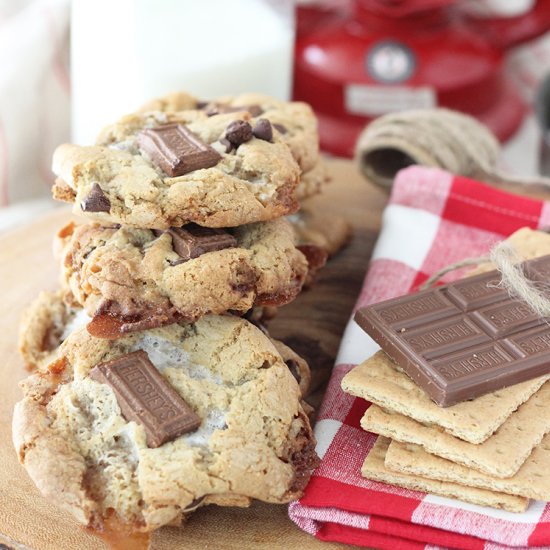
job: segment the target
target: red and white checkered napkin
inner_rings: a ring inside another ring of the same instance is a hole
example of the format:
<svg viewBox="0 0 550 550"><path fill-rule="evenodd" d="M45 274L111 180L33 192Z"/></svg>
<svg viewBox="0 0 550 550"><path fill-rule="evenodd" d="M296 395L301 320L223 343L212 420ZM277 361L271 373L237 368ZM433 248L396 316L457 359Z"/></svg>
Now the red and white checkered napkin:
<svg viewBox="0 0 550 550"><path fill-rule="evenodd" d="M361 477L360 469L377 436L362 431L359 422L369 403L343 393L340 387L341 378L354 366L372 355L379 347L351 320L348 324L329 386L316 425L317 449L322 460L301 500L290 505L290 517L303 529L321 539L387 549L418 549L438 546L469 549L550 546L550 504L532 501L526 513L520 514L496 510L367 480ZM505 193L475 181L436 169L412 167L400 172L396 179L390 201L384 213L382 230L356 307L407 293L415 289L431 274L442 267L464 258L485 255L492 245L522 227L550 228L550 203L525 198ZM446 281L456 279L459 273L447 274Z"/></svg>

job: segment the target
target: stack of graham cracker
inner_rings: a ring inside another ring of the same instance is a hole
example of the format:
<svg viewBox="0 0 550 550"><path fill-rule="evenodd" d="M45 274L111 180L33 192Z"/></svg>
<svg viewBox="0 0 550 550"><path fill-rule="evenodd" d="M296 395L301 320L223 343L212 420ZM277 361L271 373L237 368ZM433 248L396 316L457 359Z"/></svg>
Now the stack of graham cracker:
<svg viewBox="0 0 550 550"><path fill-rule="evenodd" d="M550 414L550 374L530 380L445 408L439 406L381 350L380 351L347 374L341 383L344 391L372 402L361 420L362 429L380 435L362 465L362 475L369 479L403 487L515 512L523 512L531 499L550 501ZM526 260L550 252L550 235L523 229L509 239Z"/></svg>

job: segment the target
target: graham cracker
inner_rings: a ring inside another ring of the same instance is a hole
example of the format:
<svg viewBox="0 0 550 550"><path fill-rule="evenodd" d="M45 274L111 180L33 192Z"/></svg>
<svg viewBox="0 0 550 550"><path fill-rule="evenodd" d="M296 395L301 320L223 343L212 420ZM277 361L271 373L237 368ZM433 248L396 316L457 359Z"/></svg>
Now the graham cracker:
<svg viewBox="0 0 550 550"><path fill-rule="evenodd" d="M361 425L364 429L396 440L403 443L412 443L421 446L428 452L495 477L503 478L515 475L534 449L550 430L550 382L548 382L504 422L490 438L477 445L453 437L436 426L426 426L406 416L385 411L374 405L367 410L361 421Z"/></svg>
<svg viewBox="0 0 550 550"><path fill-rule="evenodd" d="M514 476L502 479L487 475L470 468L430 454L418 445L400 443L392 440L385 457L385 466L391 470L417 476L491 490L538 500L550 501L550 439L550 435L546 435Z"/></svg>
<svg viewBox="0 0 550 550"><path fill-rule="evenodd" d="M535 230L525 227L518 230L508 237L505 241L514 248L521 258L528 260L541 256L550 254L550 234L546 232ZM491 262L483 262L477 267L466 274L470 276L489 271L496 268Z"/></svg>
<svg viewBox="0 0 550 550"><path fill-rule="evenodd" d="M488 506L514 512L525 512L529 502L526 498L484 489L476 488L449 482L434 480L406 474L395 472L386 467L384 461L391 440L383 437L378 437L377 441L365 460L361 470L363 476L369 479L386 483L414 490L422 491L484 506Z"/></svg>
<svg viewBox="0 0 550 550"><path fill-rule="evenodd" d="M550 376L544 376L518 384L445 408L436 405L423 390L411 379L383 352L380 351L350 371L342 380L342 389L346 392L372 402L387 410L405 415L421 423L438 426L451 435L473 444L480 444L493 434L514 411L534 394Z"/></svg>

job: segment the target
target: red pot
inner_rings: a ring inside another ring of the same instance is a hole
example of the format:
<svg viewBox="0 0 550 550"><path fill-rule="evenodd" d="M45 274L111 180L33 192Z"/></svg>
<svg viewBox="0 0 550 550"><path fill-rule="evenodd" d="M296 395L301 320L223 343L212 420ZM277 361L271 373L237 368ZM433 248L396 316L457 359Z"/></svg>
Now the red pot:
<svg viewBox="0 0 550 550"><path fill-rule="evenodd" d="M295 55L294 98L311 104L319 117L321 146L326 151L343 156L352 156L357 137L366 124L378 115L397 110L424 107L443 106L473 115L489 126L502 141L506 140L516 131L526 111L518 92L504 74L503 60L506 50L541 34L550 28L550 0L538 0L531 11L519 17L496 19L474 19L459 11L452 0L351 0L342 11L327 11L320 8L298 7L298 30Z"/></svg>

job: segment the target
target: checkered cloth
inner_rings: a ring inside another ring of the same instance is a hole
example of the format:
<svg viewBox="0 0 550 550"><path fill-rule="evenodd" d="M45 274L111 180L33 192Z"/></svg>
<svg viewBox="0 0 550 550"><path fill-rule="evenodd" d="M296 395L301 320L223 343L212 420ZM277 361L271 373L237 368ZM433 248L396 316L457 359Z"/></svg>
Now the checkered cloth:
<svg viewBox="0 0 550 550"><path fill-rule="evenodd" d="M351 320L346 329L337 361L315 427L321 464L314 474L303 498L289 507L290 517L303 529L321 539L379 548L411 550L439 546L467 549L550 546L550 507L547 503L532 501L527 511L521 514L497 510L396 487L362 478L359 469L377 437L360 429L360 420L369 404L342 392L339 382L348 371L374 353L379 347ZM497 242L524 226L542 229L550 227L550 203L512 195L463 177L458 177L438 169L412 167L398 173L389 204L384 213L382 230L373 254L369 270L356 308L413 291L436 270L464 258L482 256ZM447 282L461 275L455 271L443 278Z"/></svg>

